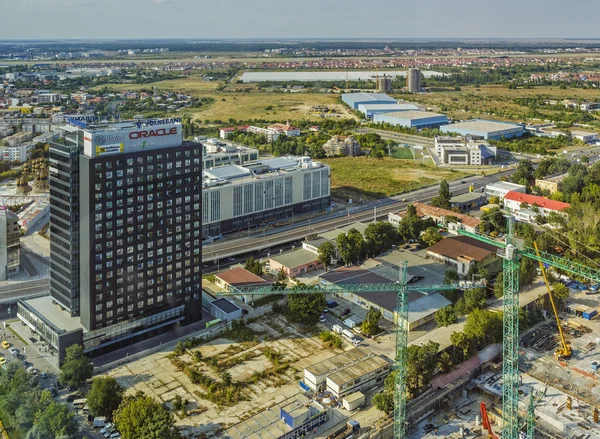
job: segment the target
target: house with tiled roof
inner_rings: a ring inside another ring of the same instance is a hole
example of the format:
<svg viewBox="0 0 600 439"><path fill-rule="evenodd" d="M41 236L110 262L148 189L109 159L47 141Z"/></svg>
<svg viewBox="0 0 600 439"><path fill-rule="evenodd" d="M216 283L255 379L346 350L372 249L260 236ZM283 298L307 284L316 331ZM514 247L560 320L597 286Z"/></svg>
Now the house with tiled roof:
<svg viewBox="0 0 600 439"><path fill-rule="evenodd" d="M438 224L447 224L447 217L453 217L459 219L465 230L471 232L475 232L481 221L477 218L449 210L436 207L419 202L412 203L416 210L418 216L422 218L431 218ZM391 213L388 214L388 221L397 226L406 213L406 211Z"/></svg>
<svg viewBox="0 0 600 439"><path fill-rule="evenodd" d="M517 221L533 223L538 215L544 217L548 216L551 212L566 214L565 210L570 207L570 203L561 202L538 196L511 191L504 196L504 207L515 214L515 218Z"/></svg>
<svg viewBox="0 0 600 439"><path fill-rule="evenodd" d="M472 266L476 270L480 268L486 268L491 275L501 270L502 266L502 260L497 254L497 247L466 236L456 236L443 239L427 249L427 257L444 264L456 270L459 275L466 275Z"/></svg>

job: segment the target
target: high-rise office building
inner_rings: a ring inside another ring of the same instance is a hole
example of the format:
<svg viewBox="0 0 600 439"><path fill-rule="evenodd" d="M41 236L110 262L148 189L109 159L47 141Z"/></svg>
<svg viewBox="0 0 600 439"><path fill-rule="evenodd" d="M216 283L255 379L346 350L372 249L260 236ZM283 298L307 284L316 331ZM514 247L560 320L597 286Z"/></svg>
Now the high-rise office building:
<svg viewBox="0 0 600 439"><path fill-rule="evenodd" d="M416 68L409 68L407 75L407 87L408 91L416 93L421 91L421 74L420 69Z"/></svg>
<svg viewBox="0 0 600 439"><path fill-rule="evenodd" d="M99 354L159 334L175 324L185 324L199 321L202 315L201 296L201 239L202 147L200 143L182 141L182 129L179 123L137 122L67 126L64 144L52 144L50 151L51 233L51 296L19 302L19 317L56 345L60 356L68 344L81 343L88 354Z"/></svg>

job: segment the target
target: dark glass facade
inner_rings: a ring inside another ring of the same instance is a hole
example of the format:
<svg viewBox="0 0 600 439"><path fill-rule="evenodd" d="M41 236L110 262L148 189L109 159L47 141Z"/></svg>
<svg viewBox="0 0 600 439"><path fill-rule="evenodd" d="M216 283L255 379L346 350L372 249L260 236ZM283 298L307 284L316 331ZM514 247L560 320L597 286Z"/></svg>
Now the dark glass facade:
<svg viewBox="0 0 600 439"><path fill-rule="evenodd" d="M126 321L153 315L174 307L184 306L184 323L199 320L201 316L201 182L202 144L186 143L179 147L165 148L126 154L117 154L95 157L80 156L81 190L80 248L81 254L80 284L81 288L81 320L84 327L91 331Z"/></svg>
<svg viewBox="0 0 600 439"><path fill-rule="evenodd" d="M49 151L50 167L49 179L50 183L50 238L51 260L51 296L74 316L79 315L80 307L79 296L79 193L79 165L80 147L79 134L77 130L73 129L65 135L64 144L52 144Z"/></svg>

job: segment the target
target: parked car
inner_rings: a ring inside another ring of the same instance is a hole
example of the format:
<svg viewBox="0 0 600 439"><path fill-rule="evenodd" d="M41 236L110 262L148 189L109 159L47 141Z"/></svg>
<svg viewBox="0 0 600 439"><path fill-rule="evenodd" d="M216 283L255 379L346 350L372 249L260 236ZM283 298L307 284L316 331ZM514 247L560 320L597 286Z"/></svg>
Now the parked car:
<svg viewBox="0 0 600 439"><path fill-rule="evenodd" d="M19 352L19 350L13 347L9 348L8 350L12 355L16 356Z"/></svg>
<svg viewBox="0 0 600 439"><path fill-rule="evenodd" d="M323 313L328 313L329 311L329 309L328 308L324 308L323 311Z"/></svg>
<svg viewBox="0 0 600 439"><path fill-rule="evenodd" d="M342 316L346 316L347 315L351 313L349 312L351 312L349 308L347 308L342 312Z"/></svg>
<svg viewBox="0 0 600 439"><path fill-rule="evenodd" d="M106 433L109 429L114 427L114 424L112 422L108 422L100 431L101 435L102 434Z"/></svg>
<svg viewBox="0 0 600 439"><path fill-rule="evenodd" d="M319 322L324 323L326 322L326 317L324 315L320 315L319 320Z"/></svg>
<svg viewBox="0 0 600 439"><path fill-rule="evenodd" d="M10 343L5 340L1 342L1 344L3 348L8 349L11 345Z"/></svg>

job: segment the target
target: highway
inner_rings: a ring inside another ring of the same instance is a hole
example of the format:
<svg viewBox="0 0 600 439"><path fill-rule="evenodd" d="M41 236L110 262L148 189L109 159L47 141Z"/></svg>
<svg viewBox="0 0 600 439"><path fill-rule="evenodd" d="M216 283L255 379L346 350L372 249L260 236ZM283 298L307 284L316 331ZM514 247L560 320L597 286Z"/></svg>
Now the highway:
<svg viewBox="0 0 600 439"><path fill-rule="evenodd" d="M17 299L32 296L50 291L50 278L45 278L43 279L29 281L25 281L8 285L0 286L0 304L3 303L15 302Z"/></svg>
<svg viewBox="0 0 600 439"><path fill-rule="evenodd" d="M439 185L435 185L400 195L375 201L362 206L351 209L345 209L308 220L299 221L295 224L266 232L261 232L249 237L220 242L202 246L202 259L204 263L265 249L292 242L301 240L310 234L321 233L356 222L371 220L376 216L378 219L387 218L388 213L404 210L408 204L415 201L428 202L439 193ZM515 170L509 170L489 176L478 176L466 178L460 181L450 182L450 188L453 195L467 193L470 185L474 186L476 191L488 184L498 181L499 177L510 175Z"/></svg>

